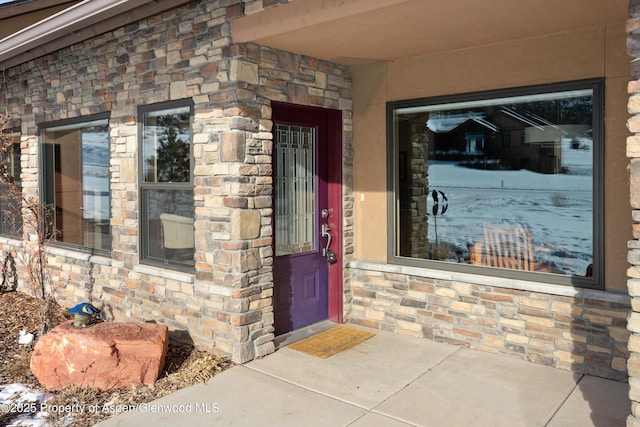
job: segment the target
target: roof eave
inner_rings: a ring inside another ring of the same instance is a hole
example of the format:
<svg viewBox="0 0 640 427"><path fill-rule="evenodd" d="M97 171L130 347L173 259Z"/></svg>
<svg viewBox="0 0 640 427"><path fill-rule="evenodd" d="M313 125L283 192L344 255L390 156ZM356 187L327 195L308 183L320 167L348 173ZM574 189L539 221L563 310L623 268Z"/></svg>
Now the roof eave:
<svg viewBox="0 0 640 427"><path fill-rule="evenodd" d="M0 69L5 69L28 61L130 23L189 2L191 0L182 0L166 2L143 0L85 0L81 2L9 36L0 41Z"/></svg>
<svg viewBox="0 0 640 427"><path fill-rule="evenodd" d="M18 2L4 3L0 5L0 20L24 15L46 9L72 3L77 3L77 0L22 0Z"/></svg>

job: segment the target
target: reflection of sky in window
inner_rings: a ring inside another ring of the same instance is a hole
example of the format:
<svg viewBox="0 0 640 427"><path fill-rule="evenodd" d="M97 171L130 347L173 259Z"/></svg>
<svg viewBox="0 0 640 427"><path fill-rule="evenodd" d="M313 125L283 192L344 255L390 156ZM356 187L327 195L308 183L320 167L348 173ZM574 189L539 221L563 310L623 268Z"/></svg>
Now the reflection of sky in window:
<svg viewBox="0 0 640 427"><path fill-rule="evenodd" d="M83 129L82 140L82 160L84 165L92 165L108 167L109 163L108 131L106 127L94 127L94 128Z"/></svg>
<svg viewBox="0 0 640 427"><path fill-rule="evenodd" d="M109 148L108 126L94 126L85 128L82 130L82 178L83 200L83 219L108 220L109 216Z"/></svg>
<svg viewBox="0 0 640 427"><path fill-rule="evenodd" d="M417 113L446 111L459 110L458 112L471 110L477 108L485 108L491 106L500 106L545 101L557 101L562 99L566 99L586 97L592 97L592 89L579 90L562 92L556 92L528 95L499 98L485 99L446 103L447 104L422 105L413 107L395 108L395 114L399 115Z"/></svg>

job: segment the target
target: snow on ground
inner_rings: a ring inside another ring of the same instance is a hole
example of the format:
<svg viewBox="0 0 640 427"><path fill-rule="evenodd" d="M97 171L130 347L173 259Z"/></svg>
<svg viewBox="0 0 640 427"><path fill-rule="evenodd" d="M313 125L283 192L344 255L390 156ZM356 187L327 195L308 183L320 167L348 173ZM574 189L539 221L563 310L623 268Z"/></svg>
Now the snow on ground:
<svg viewBox="0 0 640 427"><path fill-rule="evenodd" d="M531 230L536 260L542 259L553 262L556 267L568 274L583 276L589 264L593 262L593 247L591 150L563 150L563 165L569 169L570 174L545 174L524 170L484 170L461 167L452 162L429 162L429 188L445 192L448 199L448 209L444 216L433 217L431 213L432 201L429 196L429 236L435 236L436 228L439 241L452 243L466 253L467 244L484 240L482 226L494 224L528 225Z"/></svg>
<svg viewBox="0 0 640 427"><path fill-rule="evenodd" d="M39 392L28 388L21 384L15 383L0 387L0 414L11 412L22 412L6 424L7 427L44 427L48 426L45 418L47 413L42 410L46 408L46 401L51 398L54 394Z"/></svg>

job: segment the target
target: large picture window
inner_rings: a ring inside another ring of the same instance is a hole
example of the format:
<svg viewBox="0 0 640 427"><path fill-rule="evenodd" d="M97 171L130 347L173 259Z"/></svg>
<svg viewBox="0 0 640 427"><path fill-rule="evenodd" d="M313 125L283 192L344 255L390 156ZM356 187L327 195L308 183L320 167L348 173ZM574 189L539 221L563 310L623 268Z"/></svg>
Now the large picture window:
<svg viewBox="0 0 640 427"><path fill-rule="evenodd" d="M54 224L56 242L75 246L99 252L107 252L111 249L110 226L110 208L109 137L108 116L104 115L95 116L41 125L42 157L42 200L47 207L51 208Z"/></svg>
<svg viewBox="0 0 640 427"><path fill-rule="evenodd" d="M142 249L142 258L145 262L185 270L194 269L194 203L192 177L191 130L192 102L184 101L140 107L138 120L141 124L141 144L140 169L141 173Z"/></svg>
<svg viewBox="0 0 640 427"><path fill-rule="evenodd" d="M396 262L469 272L483 272L490 275L600 288L602 275L602 213L603 91L600 79L569 83L390 103L388 107L390 151L391 216L396 220L389 252Z"/></svg>
<svg viewBox="0 0 640 427"><path fill-rule="evenodd" d="M8 130L4 132L2 144L3 148L0 154L0 160L2 163L2 173L6 174L6 179L0 185L0 234L12 236L19 236L22 230L21 181L21 169L20 132Z"/></svg>

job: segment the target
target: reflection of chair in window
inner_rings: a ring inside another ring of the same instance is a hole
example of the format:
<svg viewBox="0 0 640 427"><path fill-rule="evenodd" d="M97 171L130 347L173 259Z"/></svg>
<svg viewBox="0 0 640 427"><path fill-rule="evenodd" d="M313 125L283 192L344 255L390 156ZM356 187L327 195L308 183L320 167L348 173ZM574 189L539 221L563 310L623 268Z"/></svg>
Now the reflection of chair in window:
<svg viewBox="0 0 640 427"><path fill-rule="evenodd" d="M183 249L194 248L194 219L189 217L163 213L160 216L162 227L162 244L165 249Z"/></svg>
<svg viewBox="0 0 640 427"><path fill-rule="evenodd" d="M488 226L484 227L484 243L480 242L469 246L470 256L470 263L510 269L532 271L536 268L531 240L531 233L529 228L519 225L514 226Z"/></svg>

